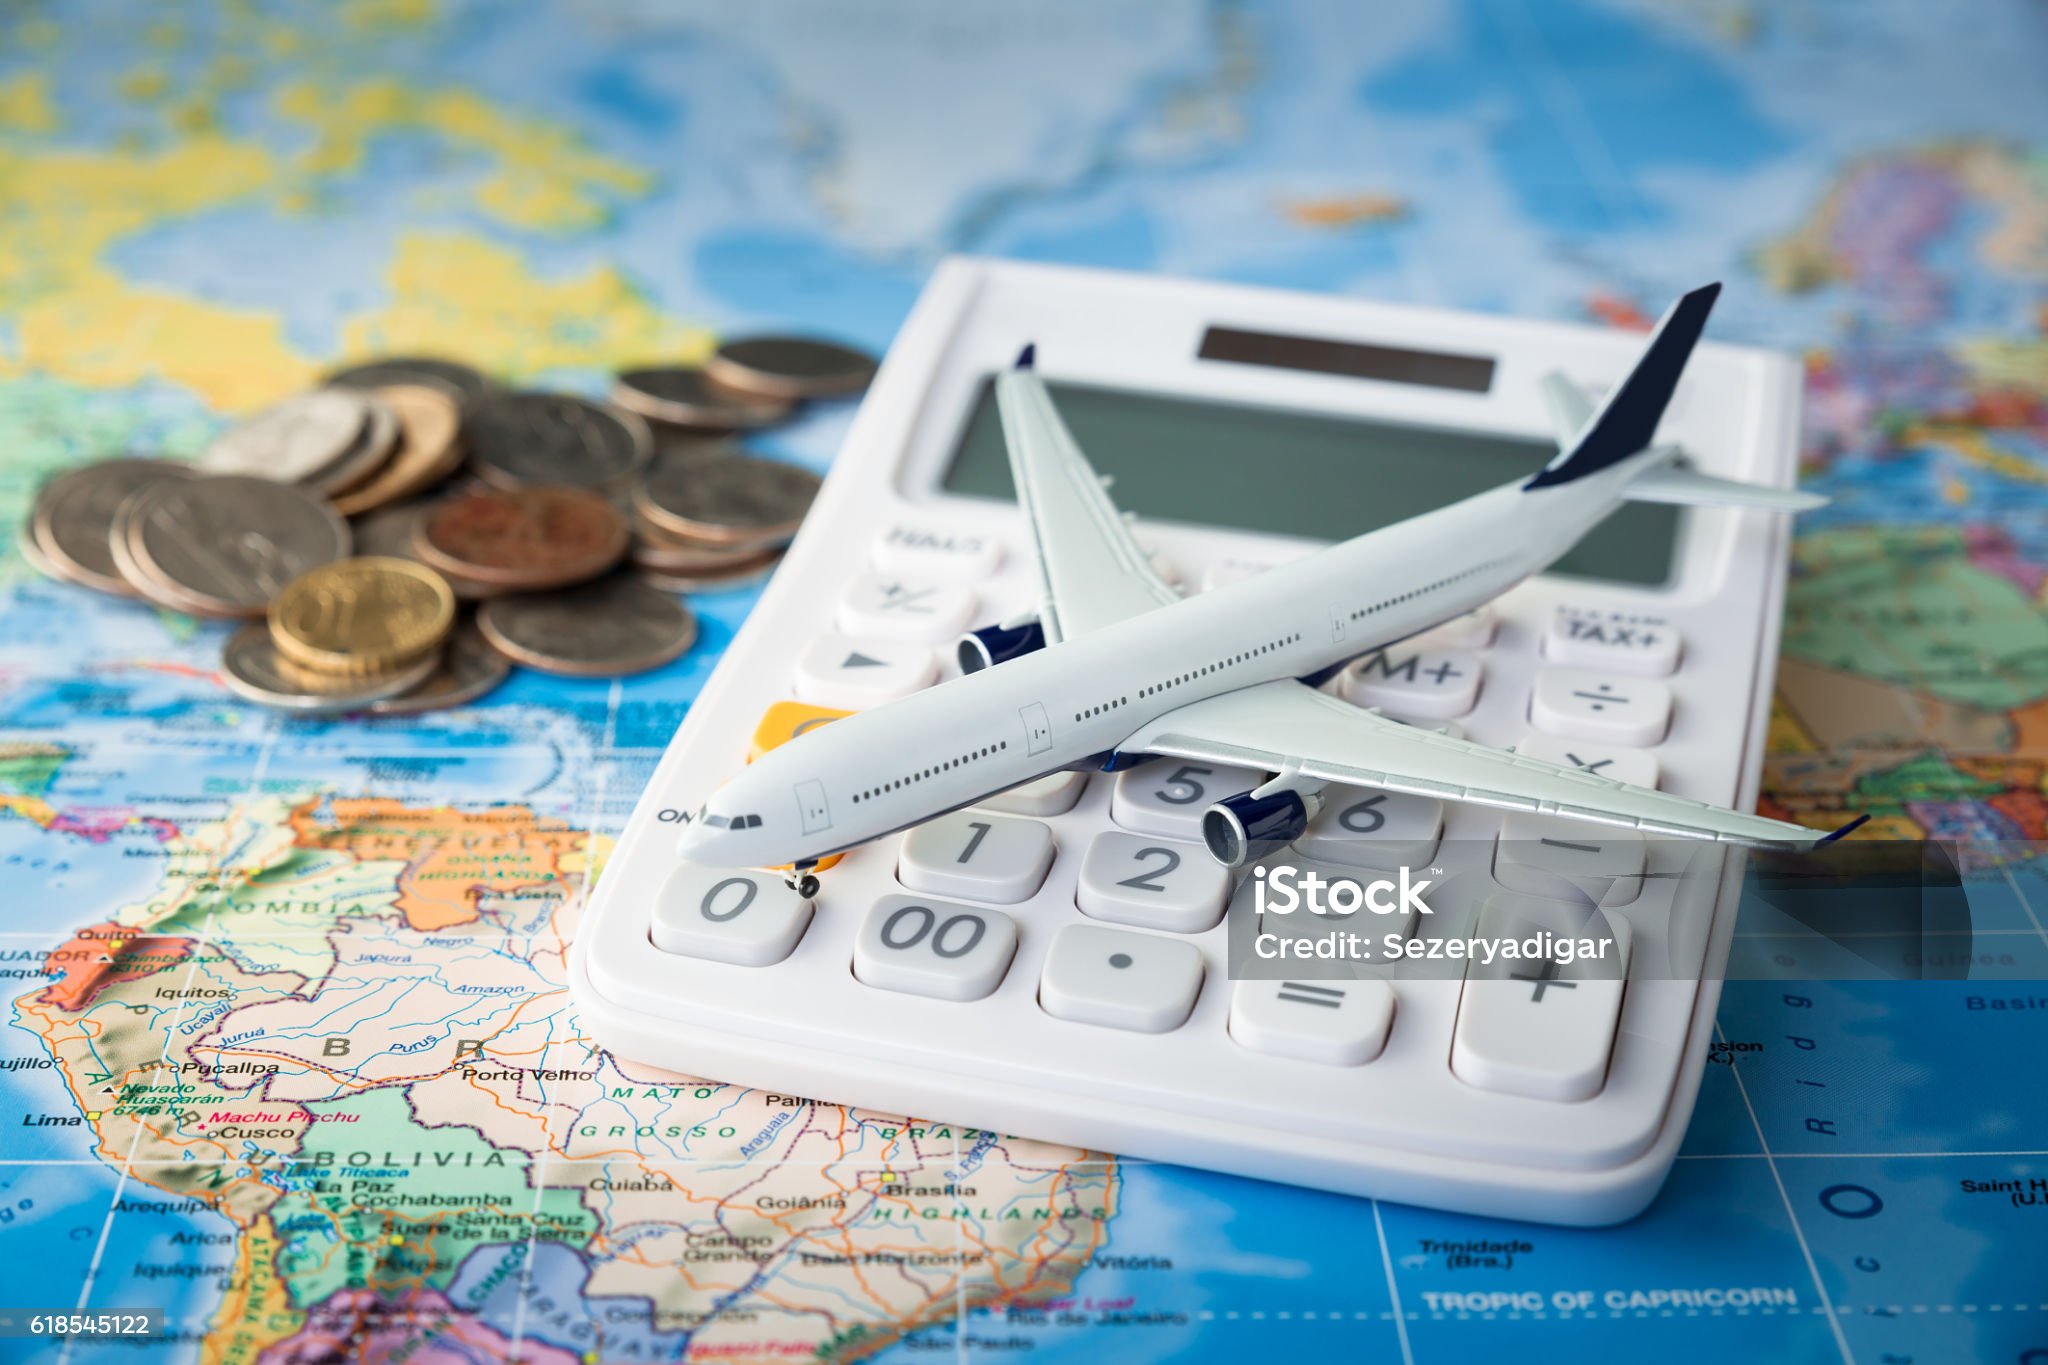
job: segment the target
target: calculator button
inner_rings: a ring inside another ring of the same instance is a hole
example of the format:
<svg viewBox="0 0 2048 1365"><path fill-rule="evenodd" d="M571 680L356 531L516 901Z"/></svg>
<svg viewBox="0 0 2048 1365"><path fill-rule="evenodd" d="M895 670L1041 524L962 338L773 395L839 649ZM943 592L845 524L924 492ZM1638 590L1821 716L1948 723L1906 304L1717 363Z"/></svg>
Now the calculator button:
<svg viewBox="0 0 2048 1365"><path fill-rule="evenodd" d="M1463 988L1452 1042L1451 1069L1463 1081L1480 1089L1561 1102L1588 1099L1602 1088L1612 1052L1624 989L1631 930L1625 917L1512 895L1492 898L1482 912L1479 933L1483 938L1524 940L1543 930L1574 941L1591 939L1604 944L1604 956L1571 961L1497 958L1487 966L1473 958Z"/></svg>
<svg viewBox="0 0 2048 1365"><path fill-rule="evenodd" d="M954 1001L969 1001L985 997L999 985L1014 955L1017 941L1016 922L997 910L905 896L889 896L877 902L864 921L854 947L853 966L855 976L867 986Z"/></svg>
<svg viewBox="0 0 2048 1365"><path fill-rule="evenodd" d="M932 652L921 646L874 640L859 640L828 633L815 640L800 659L794 687L800 699L813 704L857 709L887 702L915 692L931 684L938 675Z"/></svg>
<svg viewBox="0 0 2048 1365"><path fill-rule="evenodd" d="M1328 981L1291 981L1241 980L1234 985L1228 1030L1238 1044L1262 1053L1336 1066L1359 1065L1373 1060L1382 1052L1395 1009L1395 993L1386 982L1371 977Z"/></svg>
<svg viewBox="0 0 2048 1365"><path fill-rule="evenodd" d="M1660 779L1660 767L1656 755L1649 751L1531 733L1516 746L1516 753L1648 788L1656 788Z"/></svg>
<svg viewBox="0 0 2048 1365"><path fill-rule="evenodd" d="M1003 558L1003 544L993 536L923 525L898 524L885 531L875 542L872 553L872 565L882 572L942 577L987 577L999 567Z"/></svg>
<svg viewBox="0 0 2048 1365"><path fill-rule="evenodd" d="M650 940L664 952L746 966L766 966L785 959L808 928L813 906L774 874L685 864L671 871L656 895L650 926Z"/></svg>
<svg viewBox="0 0 2048 1365"><path fill-rule="evenodd" d="M913 828L903 840L898 869L898 880L913 890L930 894L960 896L981 901L1012 903L1030 898L1042 884L1053 858L1054 844L1050 827L1037 821L966 811L941 817Z"/></svg>
<svg viewBox="0 0 2048 1365"><path fill-rule="evenodd" d="M1668 729L1673 702L1669 687L1651 680L1571 669L1545 669L1538 673L1531 704L1530 720L1538 729L1560 736L1637 747L1659 743Z"/></svg>
<svg viewBox="0 0 2048 1365"><path fill-rule="evenodd" d="M1067 1020L1152 1034L1177 1028L1187 1019L1200 988L1204 970L1202 953L1186 942L1088 925L1068 925L1058 932L1047 955L1039 987L1039 1002L1048 1013Z"/></svg>
<svg viewBox="0 0 2048 1365"><path fill-rule="evenodd" d="M973 618L978 604L975 592L963 585L898 576L869 574L856 578L839 605L838 622L841 629L851 634L927 643L949 642L964 631Z"/></svg>
<svg viewBox="0 0 2048 1365"><path fill-rule="evenodd" d="M1198 933L1213 927L1220 919L1230 894L1230 873L1210 857L1204 847L1119 832L1098 834L1082 860L1076 891L1078 909L1096 919L1179 933Z"/></svg>
<svg viewBox="0 0 2048 1365"><path fill-rule="evenodd" d="M1383 707L1416 717L1443 720L1467 714L1475 705L1483 676L1483 665L1476 655L1451 650L1397 648L1379 651L1352 665L1345 675L1345 696L1361 706Z"/></svg>
<svg viewBox="0 0 2048 1365"><path fill-rule="evenodd" d="M1221 798L1247 792L1266 781L1264 772L1229 766L1182 762L1170 758L1136 767L1119 774L1112 792L1111 819L1125 829L1193 842L1200 842L1202 814L1208 806Z"/></svg>
<svg viewBox="0 0 2048 1365"><path fill-rule="evenodd" d="M1332 786L1323 792L1323 806L1293 847L1306 856L1351 867L1385 869L1426 864L1436 853L1443 827L1443 804L1436 799L1356 787Z"/></svg>
<svg viewBox="0 0 2048 1365"><path fill-rule="evenodd" d="M1495 863L1495 880L1504 886L1536 896L1569 895L1559 887L1560 879L1581 890L1594 904L1626 904L1640 895L1648 845L1642 832L1549 814L1510 812L1503 815Z"/></svg>
<svg viewBox="0 0 2048 1365"><path fill-rule="evenodd" d="M1047 816L1062 814L1072 809L1087 784L1087 774L1076 771L1054 773L994 795L978 803L976 808L1020 815Z"/></svg>
<svg viewBox="0 0 2048 1365"><path fill-rule="evenodd" d="M1665 676L1675 671L1683 645L1680 633L1661 620L1618 612L1606 612L1559 606L1553 615L1543 642L1545 659L1563 665L1602 669L1644 676Z"/></svg>
<svg viewBox="0 0 2048 1365"><path fill-rule="evenodd" d="M853 713L847 710L817 706L791 701L777 701L764 712L750 738L748 761L751 762L810 730Z"/></svg>
<svg viewBox="0 0 2048 1365"><path fill-rule="evenodd" d="M1482 606L1419 634L1403 643L1410 648L1429 650L1478 650L1490 646L1496 633L1497 618L1491 606Z"/></svg>

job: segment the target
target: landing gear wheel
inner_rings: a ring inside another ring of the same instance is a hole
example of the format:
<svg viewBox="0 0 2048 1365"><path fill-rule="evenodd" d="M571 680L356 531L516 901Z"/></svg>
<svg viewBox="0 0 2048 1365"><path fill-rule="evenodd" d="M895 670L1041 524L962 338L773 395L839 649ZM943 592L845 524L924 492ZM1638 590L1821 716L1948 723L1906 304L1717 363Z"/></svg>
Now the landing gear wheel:
<svg viewBox="0 0 2048 1365"><path fill-rule="evenodd" d="M821 888L820 879L813 873L804 873L795 877L786 879L786 883L802 898L808 900L816 898Z"/></svg>

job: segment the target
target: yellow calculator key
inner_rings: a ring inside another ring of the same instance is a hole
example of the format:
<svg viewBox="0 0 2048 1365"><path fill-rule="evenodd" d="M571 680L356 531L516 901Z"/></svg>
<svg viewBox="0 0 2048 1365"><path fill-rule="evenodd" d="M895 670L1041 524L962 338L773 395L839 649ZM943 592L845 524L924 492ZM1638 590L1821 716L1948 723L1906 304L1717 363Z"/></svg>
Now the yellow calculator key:
<svg viewBox="0 0 2048 1365"><path fill-rule="evenodd" d="M777 701L763 713L752 734L748 755L749 762L818 726L854 713L849 711L810 705L793 701Z"/></svg>
<svg viewBox="0 0 2048 1365"><path fill-rule="evenodd" d="M810 705L792 701L780 701L773 704L764 712L751 737L748 758L749 762L814 728L853 713L849 711ZM819 860L814 871L824 871L837 864L844 855L834 854ZM787 871L785 866L773 870Z"/></svg>

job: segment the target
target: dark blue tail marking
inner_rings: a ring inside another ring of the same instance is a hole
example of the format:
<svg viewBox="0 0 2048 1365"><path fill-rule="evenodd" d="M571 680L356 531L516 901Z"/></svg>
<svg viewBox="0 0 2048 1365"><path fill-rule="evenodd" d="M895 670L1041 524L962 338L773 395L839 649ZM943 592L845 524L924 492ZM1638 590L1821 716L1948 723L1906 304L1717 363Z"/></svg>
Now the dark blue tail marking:
<svg viewBox="0 0 2048 1365"><path fill-rule="evenodd" d="M1661 323L1631 372L1570 449L1524 484L1525 491L1568 483L1610 466L1648 447L1721 290L1717 282L1684 294Z"/></svg>

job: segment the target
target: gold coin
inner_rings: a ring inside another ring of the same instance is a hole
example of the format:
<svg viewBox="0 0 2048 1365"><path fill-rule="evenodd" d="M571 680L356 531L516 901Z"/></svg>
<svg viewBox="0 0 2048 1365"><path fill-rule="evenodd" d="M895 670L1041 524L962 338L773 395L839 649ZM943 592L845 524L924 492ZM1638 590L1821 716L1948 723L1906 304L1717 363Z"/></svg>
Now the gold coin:
<svg viewBox="0 0 2048 1365"><path fill-rule="evenodd" d="M286 586L269 606L269 628L281 655L304 668L351 675L385 673L436 648L453 628L455 600L447 581L428 567L397 558L366 557L343 560L309 571Z"/></svg>
<svg viewBox="0 0 2048 1365"><path fill-rule="evenodd" d="M349 517L417 494L447 479L462 462L459 403L441 390L417 384L392 384L371 391L396 414L400 433L399 446L388 462L363 483L330 499L338 510Z"/></svg>

